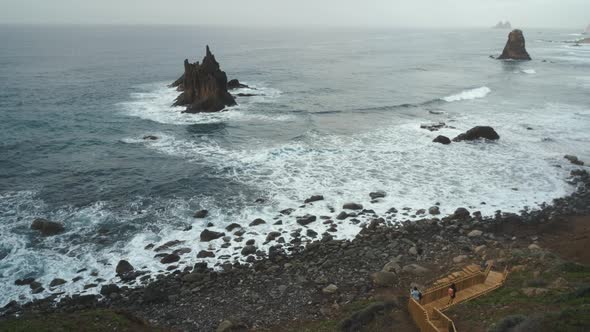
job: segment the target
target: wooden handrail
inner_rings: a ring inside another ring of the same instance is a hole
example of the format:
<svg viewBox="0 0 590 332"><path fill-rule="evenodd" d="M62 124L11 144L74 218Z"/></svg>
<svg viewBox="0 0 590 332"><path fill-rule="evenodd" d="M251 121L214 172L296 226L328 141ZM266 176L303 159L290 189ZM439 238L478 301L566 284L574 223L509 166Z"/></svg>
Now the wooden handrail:
<svg viewBox="0 0 590 332"><path fill-rule="evenodd" d="M408 305L408 309L414 321L419 328L421 332L440 332L442 331L457 332L454 322L442 312L455 304L465 302L484 295L502 286L506 280L510 269L506 266L503 272L494 272L490 275L493 266L491 263L485 270L459 278L447 284L431 288L425 292L420 302L410 297ZM460 295L458 299L452 304L447 303L441 299L447 296L447 287L454 282ZM480 284L485 284L477 287L476 291L468 292L461 296L460 291L473 287Z"/></svg>
<svg viewBox="0 0 590 332"><path fill-rule="evenodd" d="M449 317L444 314L439 310L435 308L434 307L434 311L441 319L442 320L446 322L446 330L450 332L457 332L456 328L453 322Z"/></svg>

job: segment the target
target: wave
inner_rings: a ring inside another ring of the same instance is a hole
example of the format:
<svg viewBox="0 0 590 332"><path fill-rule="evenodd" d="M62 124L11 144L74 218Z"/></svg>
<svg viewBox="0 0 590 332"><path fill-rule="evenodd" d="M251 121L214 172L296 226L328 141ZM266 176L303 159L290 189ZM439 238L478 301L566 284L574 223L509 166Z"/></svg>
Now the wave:
<svg viewBox="0 0 590 332"><path fill-rule="evenodd" d="M528 74L536 74L536 73L535 69L524 69L520 71L523 73Z"/></svg>
<svg viewBox="0 0 590 332"><path fill-rule="evenodd" d="M464 100L471 100L486 97L491 91L491 89L485 86L481 87L468 90L465 90L457 94L456 94L441 98L441 100L448 102L452 102Z"/></svg>

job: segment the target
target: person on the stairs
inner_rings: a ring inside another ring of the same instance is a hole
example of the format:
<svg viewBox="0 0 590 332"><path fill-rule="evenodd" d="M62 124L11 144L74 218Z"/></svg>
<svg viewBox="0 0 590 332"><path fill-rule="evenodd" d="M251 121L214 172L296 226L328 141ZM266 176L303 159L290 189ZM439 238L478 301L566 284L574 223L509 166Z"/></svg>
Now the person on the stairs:
<svg viewBox="0 0 590 332"><path fill-rule="evenodd" d="M449 300L450 301L446 304L448 305L452 304L456 296L456 293L457 291L455 283L452 283L448 290Z"/></svg>
<svg viewBox="0 0 590 332"><path fill-rule="evenodd" d="M422 293L416 288L418 287L413 287L411 290L411 297L416 300L416 301L420 303L422 297Z"/></svg>

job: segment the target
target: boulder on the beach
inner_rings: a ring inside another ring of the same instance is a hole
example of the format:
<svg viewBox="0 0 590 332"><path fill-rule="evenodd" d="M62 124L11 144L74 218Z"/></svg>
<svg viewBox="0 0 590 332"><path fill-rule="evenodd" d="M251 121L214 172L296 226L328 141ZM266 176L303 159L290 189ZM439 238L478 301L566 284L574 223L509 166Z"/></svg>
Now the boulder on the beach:
<svg viewBox="0 0 590 332"><path fill-rule="evenodd" d="M134 268L128 261L124 260L120 260L117 265L116 268L116 274L119 275L124 275L134 271Z"/></svg>
<svg viewBox="0 0 590 332"><path fill-rule="evenodd" d="M466 140L474 140L483 138L489 140L498 140L500 137L492 127L488 126L476 126L466 132L459 135L453 139L454 142L458 142Z"/></svg>
<svg viewBox="0 0 590 332"><path fill-rule="evenodd" d="M66 283L66 281L64 279L56 278L50 282L49 287L54 287L62 285Z"/></svg>
<svg viewBox="0 0 590 332"><path fill-rule="evenodd" d="M396 274L397 273L380 271L379 272L373 273L371 276L373 284L377 287L388 287L393 286L393 284L399 280Z"/></svg>
<svg viewBox="0 0 590 332"><path fill-rule="evenodd" d="M120 292L120 288L115 284L109 284L101 287L100 292L101 295L106 296L111 296L111 294Z"/></svg>
<svg viewBox="0 0 590 332"><path fill-rule="evenodd" d="M442 144L446 145L451 144L451 140L447 137L442 135L438 135L433 141L433 142Z"/></svg>
<svg viewBox="0 0 590 332"><path fill-rule="evenodd" d="M301 225L304 226L316 221L317 217L313 215L307 214L305 215L296 217L296 222Z"/></svg>
<svg viewBox="0 0 590 332"><path fill-rule="evenodd" d="M197 258L214 258L215 256L214 252L203 250L202 250L197 254Z"/></svg>
<svg viewBox="0 0 590 332"><path fill-rule="evenodd" d="M440 210L438 206L433 206L429 208L428 212L432 215L436 215L440 214Z"/></svg>
<svg viewBox="0 0 590 332"><path fill-rule="evenodd" d="M527 60L531 60L529 55L525 48L525 40L522 31L518 29L514 29L509 33L508 40L502 53L497 59Z"/></svg>
<svg viewBox="0 0 590 332"><path fill-rule="evenodd" d="M262 224L266 224L266 221L260 218L258 218L254 220L249 224L250 227L257 226Z"/></svg>
<svg viewBox="0 0 590 332"><path fill-rule="evenodd" d="M236 79L233 79L229 81L228 80L227 87L229 90L241 88L249 88L249 86L241 83Z"/></svg>
<svg viewBox="0 0 590 332"><path fill-rule="evenodd" d="M221 70L219 64L210 50L208 45L206 48L206 54L201 63L197 62L193 64L189 63L188 59L184 61L184 74L178 79L171 86L182 92L176 99L173 106L186 106L185 113L212 112L222 111L227 106L236 105L235 99L228 91L228 85L226 73Z"/></svg>
<svg viewBox="0 0 590 332"><path fill-rule="evenodd" d="M244 256L246 256L250 255L255 254L257 249L256 246L252 245L247 245L241 250L241 254Z"/></svg>
<svg viewBox="0 0 590 332"><path fill-rule="evenodd" d="M163 264L170 264L176 262L180 260L180 256L176 254L172 253L174 254L169 254L163 257L160 262Z"/></svg>
<svg viewBox="0 0 590 332"><path fill-rule="evenodd" d="M466 209L461 207L456 209L452 217L455 219L464 219L469 218L470 214L470 212Z"/></svg>
<svg viewBox="0 0 590 332"><path fill-rule="evenodd" d="M32 223L30 227L33 231L34 230L40 231L43 236L50 236L59 234L64 232L65 228L61 223L50 221L46 219L42 218L36 218Z"/></svg>
<svg viewBox="0 0 590 332"><path fill-rule="evenodd" d="M204 242L208 242L222 237L225 236L225 233L218 232L207 230L209 229L206 229L202 231L200 235L200 241Z"/></svg>

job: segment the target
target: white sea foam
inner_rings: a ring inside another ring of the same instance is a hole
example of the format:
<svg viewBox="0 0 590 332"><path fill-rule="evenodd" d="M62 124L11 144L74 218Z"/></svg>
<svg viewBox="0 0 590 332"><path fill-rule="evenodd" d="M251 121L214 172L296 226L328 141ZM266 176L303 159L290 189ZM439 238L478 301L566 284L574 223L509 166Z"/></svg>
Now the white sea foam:
<svg viewBox="0 0 590 332"><path fill-rule="evenodd" d="M463 91L460 93L448 96L441 99L448 102L452 102L464 100L470 100L474 99L483 98L487 96L491 91L491 89L485 86L476 88Z"/></svg>
<svg viewBox="0 0 590 332"><path fill-rule="evenodd" d="M524 69L520 71L523 73L528 74L536 74L536 73L535 69Z"/></svg>
<svg viewBox="0 0 590 332"><path fill-rule="evenodd" d="M235 94L242 93L255 94L255 96L247 97L236 97L239 105L228 107L225 111L213 113L206 113L188 114L182 113L185 107L172 107L171 105L179 93L176 89L167 87L165 83L159 83L143 85L138 87L141 92L131 93L131 101L119 103L118 105L126 115L165 124L187 125L199 123L217 123L229 121L288 121L292 119L291 115L283 114L264 114L255 112L256 104L268 103L273 101L281 96L281 91L276 89L266 87L259 85L251 85L251 88L244 88L231 91Z"/></svg>

